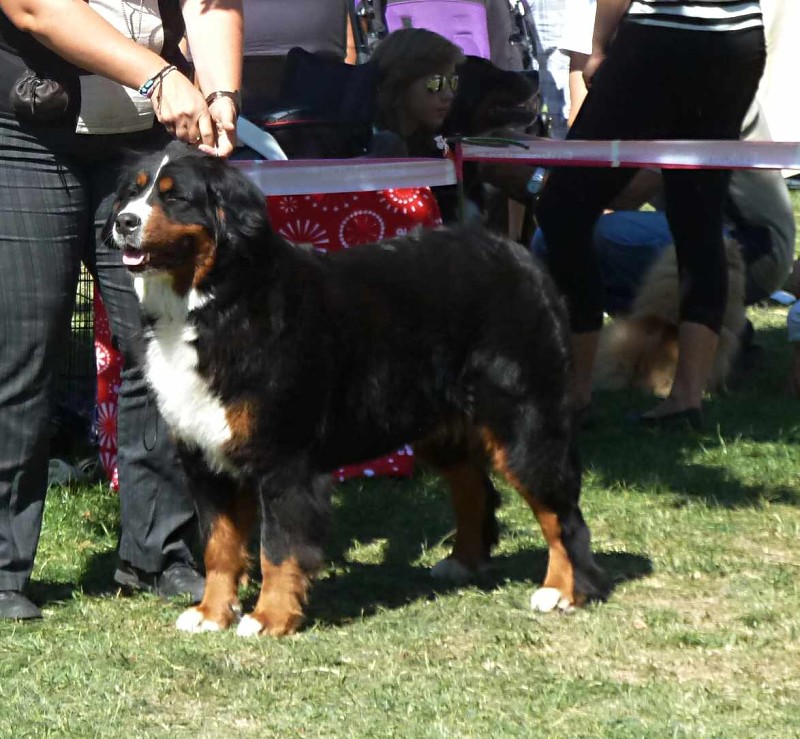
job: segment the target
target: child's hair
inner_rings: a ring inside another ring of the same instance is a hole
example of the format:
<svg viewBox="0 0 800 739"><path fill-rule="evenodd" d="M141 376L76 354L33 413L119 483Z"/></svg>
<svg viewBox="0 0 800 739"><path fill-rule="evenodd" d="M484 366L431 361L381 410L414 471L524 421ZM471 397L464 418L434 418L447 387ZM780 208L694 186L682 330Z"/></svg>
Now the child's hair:
<svg viewBox="0 0 800 739"><path fill-rule="evenodd" d="M372 61L376 62L380 69L380 81L377 99L376 123L382 129L397 130L398 108L406 88L414 81L433 73L451 64L460 65L464 60L464 55L459 47L435 32L420 28L405 28L394 31L379 43L372 56Z"/></svg>

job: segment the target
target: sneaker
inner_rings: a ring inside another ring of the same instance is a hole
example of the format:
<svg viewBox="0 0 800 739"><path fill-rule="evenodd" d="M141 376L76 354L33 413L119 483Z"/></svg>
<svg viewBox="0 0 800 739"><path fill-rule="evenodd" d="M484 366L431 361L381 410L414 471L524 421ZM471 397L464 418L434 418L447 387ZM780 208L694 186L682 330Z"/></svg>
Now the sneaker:
<svg viewBox="0 0 800 739"><path fill-rule="evenodd" d="M205 587L205 579L193 566L185 562L173 562L159 573L146 573L125 562L120 563L114 575L114 581L123 587L132 590L142 590L153 593L166 599L182 596L189 596L191 604L198 604L202 599Z"/></svg>
<svg viewBox="0 0 800 739"><path fill-rule="evenodd" d="M5 591L0 591L0 619L19 620L25 620L42 619L42 612L26 597L18 591L7 590Z"/></svg>

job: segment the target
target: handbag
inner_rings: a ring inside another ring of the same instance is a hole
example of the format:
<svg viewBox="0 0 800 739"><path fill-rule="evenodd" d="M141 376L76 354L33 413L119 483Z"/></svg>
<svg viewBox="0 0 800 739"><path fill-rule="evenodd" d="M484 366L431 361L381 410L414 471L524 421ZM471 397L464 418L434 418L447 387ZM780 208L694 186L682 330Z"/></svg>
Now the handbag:
<svg viewBox="0 0 800 739"><path fill-rule="evenodd" d="M66 79L59 80L43 76L27 67L14 84L9 94L9 101L12 109L19 120L31 123L53 123L65 121L69 113L75 110L77 84L71 84Z"/></svg>

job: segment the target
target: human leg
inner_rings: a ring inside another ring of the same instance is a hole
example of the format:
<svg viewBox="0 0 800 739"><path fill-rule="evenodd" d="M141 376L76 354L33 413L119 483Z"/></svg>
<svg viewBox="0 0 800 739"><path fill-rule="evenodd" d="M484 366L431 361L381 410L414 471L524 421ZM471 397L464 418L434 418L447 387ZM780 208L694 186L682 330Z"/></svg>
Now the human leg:
<svg viewBox="0 0 800 739"><path fill-rule="evenodd" d="M48 422L56 368L67 338L78 273L82 239L88 219L84 187L68 163L52 155L36 138L22 132L14 121L0 117L0 591L20 591L29 581L40 532L47 482Z"/></svg>
<svg viewBox="0 0 800 739"><path fill-rule="evenodd" d="M603 316L605 296L602 274L597 252L593 245L593 236L596 223L607 203L622 189L632 176L633 170L613 170L562 168L551 172L537 206L537 217L547 246L547 266L556 283L566 298L573 335L572 341L575 373L574 391L576 408L586 407L591 399L593 365Z"/></svg>
<svg viewBox="0 0 800 739"><path fill-rule="evenodd" d="M729 173L718 170L689 171L664 171L667 216L674 236L681 281L681 323L679 327L679 352L675 378L669 396L653 411L644 415L645 419L669 416L691 409L699 409L714 363L727 292L727 265L722 233L722 216Z"/></svg>
<svg viewBox="0 0 800 739"><path fill-rule="evenodd" d="M675 377L669 397L644 418L668 417L693 409L699 409L713 369L728 293L728 270L723 237L724 214L731 173L725 170L668 170L663 173L667 218L674 237L681 284L681 297L678 360ZM763 67L764 57L763 35L757 30L738 34L707 34L708 39L692 40L699 45L695 55L707 73L680 87L684 97L670 132L677 138L738 139L744 116L753 99Z"/></svg>
<svg viewBox="0 0 800 739"><path fill-rule="evenodd" d="M564 139L567 133L567 120L569 112L569 75L570 61L568 55L558 47L563 35L564 15L563 0L538 0L530 5L530 14L533 20L533 26L539 75L539 83L543 101L547 105L553 125L553 138Z"/></svg>
<svg viewBox="0 0 800 739"><path fill-rule="evenodd" d="M665 248L672 243L672 236L664 213L660 211L617 211L603 215L597 220L593 234L593 248L596 254L604 288L604 311L611 315L628 312L645 275ZM530 249L539 259L546 260L547 247L543 232L539 229L535 232Z"/></svg>
<svg viewBox="0 0 800 739"><path fill-rule="evenodd" d="M542 191L537 208L537 217L548 244L548 266L557 284L567 299L573 336L575 368L575 401L578 408L587 405L591 397L593 366L602 319L604 295L599 259L592 247L593 230L602 210L624 189L636 170L615 168L604 169L565 167L552 170ZM637 29L629 25L621 28L570 130L568 138L589 140L656 138L664 134L670 106L670 100L661 94L651 66L652 47Z"/></svg>
<svg viewBox="0 0 800 739"><path fill-rule="evenodd" d="M124 360L119 397L117 432L121 525L119 554L121 560L134 568L133 578L144 572L151 576L140 579L145 587L151 580L158 590L158 581L152 577L179 563L194 567L191 545L195 539L196 521L194 506L177 452L144 377L139 306L129 274L122 263L121 253L103 242L101 230L111 210L111 202L122 161L114 160L96 165L92 170L92 189L95 211L96 246L93 254L87 255L97 279L109 317L112 333ZM123 569L115 579L131 583L131 573ZM202 582L198 580L191 588L193 597L202 592Z"/></svg>

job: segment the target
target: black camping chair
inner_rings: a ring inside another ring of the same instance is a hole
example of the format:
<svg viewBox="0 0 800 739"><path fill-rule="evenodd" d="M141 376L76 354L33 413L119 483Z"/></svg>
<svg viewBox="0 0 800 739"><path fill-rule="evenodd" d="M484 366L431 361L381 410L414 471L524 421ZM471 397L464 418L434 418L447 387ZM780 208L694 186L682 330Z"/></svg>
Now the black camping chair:
<svg viewBox="0 0 800 739"><path fill-rule="evenodd" d="M287 54L277 103L266 110L250 113L250 119L274 136L289 158L347 158L361 155L365 152L371 139L375 97L378 81L378 67L372 62L356 65L351 65L310 53L296 46Z"/></svg>

